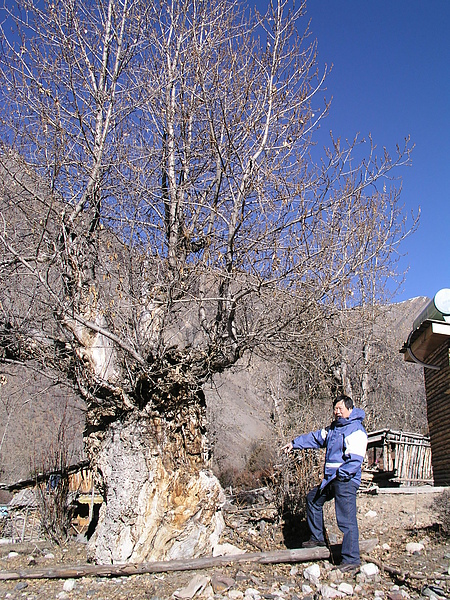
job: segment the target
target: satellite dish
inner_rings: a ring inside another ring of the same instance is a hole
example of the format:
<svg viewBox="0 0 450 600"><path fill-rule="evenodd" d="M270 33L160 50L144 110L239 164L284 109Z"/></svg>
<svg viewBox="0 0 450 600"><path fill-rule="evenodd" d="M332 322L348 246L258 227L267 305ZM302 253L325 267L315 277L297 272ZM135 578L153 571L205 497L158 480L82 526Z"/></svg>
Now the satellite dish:
<svg viewBox="0 0 450 600"><path fill-rule="evenodd" d="M433 320L450 322L450 288L443 288L436 293L434 297L425 307L419 315L414 321L413 326L413 330L417 329L425 320Z"/></svg>

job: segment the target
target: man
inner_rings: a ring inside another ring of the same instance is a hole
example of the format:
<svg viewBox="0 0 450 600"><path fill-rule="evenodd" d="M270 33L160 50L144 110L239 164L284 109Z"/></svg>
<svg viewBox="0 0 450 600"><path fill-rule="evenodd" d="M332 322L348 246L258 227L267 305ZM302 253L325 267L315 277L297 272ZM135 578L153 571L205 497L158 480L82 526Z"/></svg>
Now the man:
<svg viewBox="0 0 450 600"><path fill-rule="evenodd" d="M342 553L342 561L338 568L343 572L356 571L360 564L359 539L356 504L356 496L361 480L361 469L367 446L367 434L362 424L365 414L363 410L355 407L351 398L341 395L333 402L334 421L326 428L297 437L282 449L287 453L295 449L326 448L324 477L320 485L311 490L307 496L307 521L311 534L310 539L302 544L303 547L310 548L326 545L324 538L323 505L334 497L337 523L343 534Z"/></svg>

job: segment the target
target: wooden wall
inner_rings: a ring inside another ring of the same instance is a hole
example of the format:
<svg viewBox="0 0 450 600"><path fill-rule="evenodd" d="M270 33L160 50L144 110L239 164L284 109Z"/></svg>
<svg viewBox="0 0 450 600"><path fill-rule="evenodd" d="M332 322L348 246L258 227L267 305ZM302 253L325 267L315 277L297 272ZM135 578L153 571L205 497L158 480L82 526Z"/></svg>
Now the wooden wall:
<svg viewBox="0 0 450 600"><path fill-rule="evenodd" d="M440 347L427 357L427 364L441 366L440 370L424 368L427 405L427 412L432 455L432 463L435 486L450 486L450 480L450 355L450 341L446 340Z"/></svg>
<svg viewBox="0 0 450 600"><path fill-rule="evenodd" d="M69 491L73 492L77 492L81 494L86 494L92 491L93 482L92 473L88 467L84 467L74 472L69 474Z"/></svg>

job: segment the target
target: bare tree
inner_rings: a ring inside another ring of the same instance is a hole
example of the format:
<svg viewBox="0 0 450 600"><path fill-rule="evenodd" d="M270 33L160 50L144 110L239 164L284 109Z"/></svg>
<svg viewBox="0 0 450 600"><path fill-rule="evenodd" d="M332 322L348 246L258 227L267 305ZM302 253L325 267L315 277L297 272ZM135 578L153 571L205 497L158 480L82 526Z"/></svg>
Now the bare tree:
<svg viewBox="0 0 450 600"><path fill-rule="evenodd" d="M284 358L288 382L284 387L286 411L280 411L283 432L290 438L298 429L299 414L304 416L306 409L315 429L323 424L323 413L330 410L331 402L338 393L347 393L366 413L365 426L369 431L384 427L423 433L427 431L425 390L422 375L414 372L411 364L404 361L399 351L408 334L411 320L427 302L426 297L400 303L376 302L367 305L363 303L331 314L323 309L321 319L311 328L309 338L294 339L285 349Z"/></svg>
<svg viewBox="0 0 450 600"><path fill-rule="evenodd" d="M235 363L244 352L282 344L293 336L306 335L323 306L334 307L343 284L350 293L369 263L380 278L391 273L393 251L406 233L397 187L385 188L392 169L409 161L408 143L392 159L385 150L378 160L371 140L363 160L354 159L367 144L361 139L348 143L332 139L320 162L312 160L313 133L329 108L317 101L325 76L316 71L316 44L297 32L305 6L291 7L284 0L270 5L266 15L253 14L238 2L109 0L98 2L60 0L44 6L20 0L17 10L3 7L1 66L3 165L1 302L5 349L19 361L30 355L70 375L87 401L86 449L97 470L105 501L91 546L92 557L101 562L195 556L210 550L220 532L221 487L206 467L204 382Z"/></svg>

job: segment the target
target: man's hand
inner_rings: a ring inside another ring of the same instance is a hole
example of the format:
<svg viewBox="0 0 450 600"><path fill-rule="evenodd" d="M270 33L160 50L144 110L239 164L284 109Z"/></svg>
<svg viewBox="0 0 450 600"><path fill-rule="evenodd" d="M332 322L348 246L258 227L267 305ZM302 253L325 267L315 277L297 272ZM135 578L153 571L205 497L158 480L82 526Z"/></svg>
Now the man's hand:
<svg viewBox="0 0 450 600"><path fill-rule="evenodd" d="M282 449L281 449L286 455L290 453L293 449L293 447L292 442L289 442L289 443L282 447Z"/></svg>
<svg viewBox="0 0 450 600"><path fill-rule="evenodd" d="M336 473L336 479L339 481L343 482L347 482L351 480L353 476L354 475L344 473L340 473L339 470Z"/></svg>

